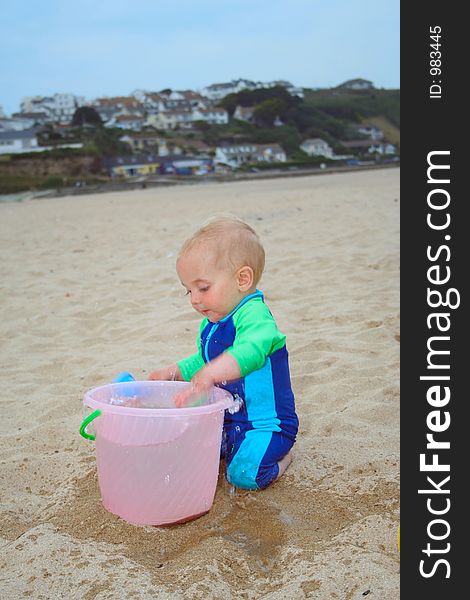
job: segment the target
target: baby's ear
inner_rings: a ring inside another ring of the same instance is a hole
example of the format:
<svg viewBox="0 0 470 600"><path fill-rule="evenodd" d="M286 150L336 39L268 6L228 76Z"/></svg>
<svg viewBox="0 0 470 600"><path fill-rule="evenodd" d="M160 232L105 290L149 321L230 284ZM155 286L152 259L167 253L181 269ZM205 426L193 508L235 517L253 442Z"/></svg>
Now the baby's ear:
<svg viewBox="0 0 470 600"><path fill-rule="evenodd" d="M238 284L240 291L244 292L248 290L252 287L254 279L254 274L252 268L248 266L242 266L238 271Z"/></svg>

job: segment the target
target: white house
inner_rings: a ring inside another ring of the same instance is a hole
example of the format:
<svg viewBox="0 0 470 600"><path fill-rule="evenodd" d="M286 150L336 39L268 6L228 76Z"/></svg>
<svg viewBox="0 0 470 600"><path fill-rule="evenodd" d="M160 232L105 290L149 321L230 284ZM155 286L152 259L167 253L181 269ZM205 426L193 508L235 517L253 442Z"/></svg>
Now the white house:
<svg viewBox="0 0 470 600"><path fill-rule="evenodd" d="M233 114L233 118L250 123L254 122L253 121L253 114L255 107L245 107L238 105L237 106Z"/></svg>
<svg viewBox="0 0 470 600"><path fill-rule="evenodd" d="M33 119L27 118L4 118L0 117L0 131L21 131L25 130L30 129L34 126L35 122Z"/></svg>
<svg viewBox="0 0 470 600"><path fill-rule="evenodd" d="M227 145L217 147L214 162L225 164L235 168L247 163L266 162L286 162L286 155L283 149L277 144L261 144L245 143L247 144Z"/></svg>
<svg viewBox="0 0 470 600"><path fill-rule="evenodd" d="M110 119L105 125L105 127L114 127L126 130L140 131L145 123L145 118L140 115L122 114L118 114Z"/></svg>
<svg viewBox="0 0 470 600"><path fill-rule="evenodd" d="M286 162L287 157L285 152L281 146L277 144L258 144L257 161L274 162Z"/></svg>
<svg viewBox="0 0 470 600"><path fill-rule="evenodd" d="M391 155L396 154L397 150L396 146L390 143L382 141L364 140L354 140L350 141L342 141L341 144L345 147L358 153L367 153L372 154L376 153L382 155Z"/></svg>
<svg viewBox="0 0 470 600"><path fill-rule="evenodd" d="M119 97L104 97L95 99L91 104L91 105L99 114L102 120L107 124L113 120L113 124L110 123L109 126L114 126L114 120L119 115L130 115L142 117L145 113L145 106L134 97L130 96L121 96Z"/></svg>
<svg viewBox="0 0 470 600"><path fill-rule="evenodd" d="M46 97L39 96L29 97L24 97L20 104L21 112L46 112L51 121L58 122L69 122L72 118L74 113L77 108L86 104L85 98L71 94L56 93L52 96Z"/></svg>
<svg viewBox="0 0 470 600"><path fill-rule="evenodd" d="M17 121L32 122L31 126L25 128L30 128L35 125L43 125L51 121L50 120L46 112L43 111L39 112L21 112L12 114L11 119Z"/></svg>
<svg viewBox="0 0 470 600"><path fill-rule="evenodd" d="M371 81L359 78L355 79L349 80L337 86L339 88L344 88L354 90L367 90L374 89L374 85Z"/></svg>
<svg viewBox="0 0 470 600"><path fill-rule="evenodd" d="M225 109L221 108L198 108L193 110L192 115L194 121L198 120L202 120L210 124L219 125L223 125L228 124L229 120L228 113Z"/></svg>
<svg viewBox="0 0 470 600"><path fill-rule="evenodd" d="M36 130L34 129L19 131L14 130L4 131L0 131L0 154L8 154L30 152L37 151L41 151L44 149L38 147L38 142Z"/></svg>
<svg viewBox="0 0 470 600"><path fill-rule="evenodd" d="M178 128L183 128L192 129L193 117L192 111L188 109L184 109L182 110L168 110L157 113L159 114L152 115L147 118L146 124L154 127L158 129L166 130Z"/></svg>
<svg viewBox="0 0 470 600"><path fill-rule="evenodd" d="M295 86L289 82L284 80L276 80L274 81L268 82L261 85L261 87L269 88L276 87L283 87L287 90L290 95L294 95L303 98L304 96L303 88Z"/></svg>
<svg viewBox="0 0 470 600"><path fill-rule="evenodd" d="M360 125L354 127L354 131L361 134L366 136L372 140L381 140L385 137L383 131L379 128L374 126L368 125Z"/></svg>
<svg viewBox="0 0 470 600"><path fill-rule="evenodd" d="M236 93L244 89L254 90L260 87L255 82L243 79L237 79L239 80L234 80L228 83L217 83L208 86L202 90L203 95L212 100L219 100L231 93Z"/></svg>
<svg viewBox="0 0 470 600"><path fill-rule="evenodd" d="M333 158L333 150L326 141L320 138L311 138L303 141L300 147L303 151L310 156L323 156L327 158Z"/></svg>

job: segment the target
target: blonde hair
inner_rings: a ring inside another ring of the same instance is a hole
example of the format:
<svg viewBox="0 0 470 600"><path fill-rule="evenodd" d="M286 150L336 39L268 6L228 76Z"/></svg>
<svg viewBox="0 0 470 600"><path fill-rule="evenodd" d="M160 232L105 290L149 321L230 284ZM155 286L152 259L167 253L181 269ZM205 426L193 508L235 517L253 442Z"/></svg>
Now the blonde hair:
<svg viewBox="0 0 470 600"><path fill-rule="evenodd" d="M254 284L256 285L260 279L265 265L265 254L263 246L256 231L249 225L237 217L230 215L219 215L208 220L189 238L184 242L178 255L178 259L185 255L199 245L208 242L214 246L217 262L235 271L244 265L252 268L254 276Z"/></svg>

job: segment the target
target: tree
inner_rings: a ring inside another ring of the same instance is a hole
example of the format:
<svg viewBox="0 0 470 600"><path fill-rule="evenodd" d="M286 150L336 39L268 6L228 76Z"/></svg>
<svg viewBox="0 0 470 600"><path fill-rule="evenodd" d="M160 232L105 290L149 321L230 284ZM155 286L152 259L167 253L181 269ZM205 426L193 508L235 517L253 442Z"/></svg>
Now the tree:
<svg viewBox="0 0 470 600"><path fill-rule="evenodd" d="M282 120L286 114L288 106L284 100L279 98L272 98L261 103L253 110L253 116L257 124L266 127L273 127L275 119L278 117Z"/></svg>
<svg viewBox="0 0 470 600"><path fill-rule="evenodd" d="M71 124L73 126L82 127L86 125L96 126L100 127L103 123L101 118L98 112L93 107L83 106L78 108L77 108L73 116Z"/></svg>

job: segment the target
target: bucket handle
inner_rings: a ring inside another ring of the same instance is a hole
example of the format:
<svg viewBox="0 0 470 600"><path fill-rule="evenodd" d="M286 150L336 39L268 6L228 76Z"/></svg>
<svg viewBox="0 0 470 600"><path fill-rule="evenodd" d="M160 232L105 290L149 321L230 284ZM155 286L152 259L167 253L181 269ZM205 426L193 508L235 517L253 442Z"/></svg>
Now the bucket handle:
<svg viewBox="0 0 470 600"><path fill-rule="evenodd" d="M91 434L86 431L86 427L97 417L101 416L102 412L99 408L86 417L83 421L80 427L79 431L81 436L87 439L94 441L96 437L95 435Z"/></svg>

